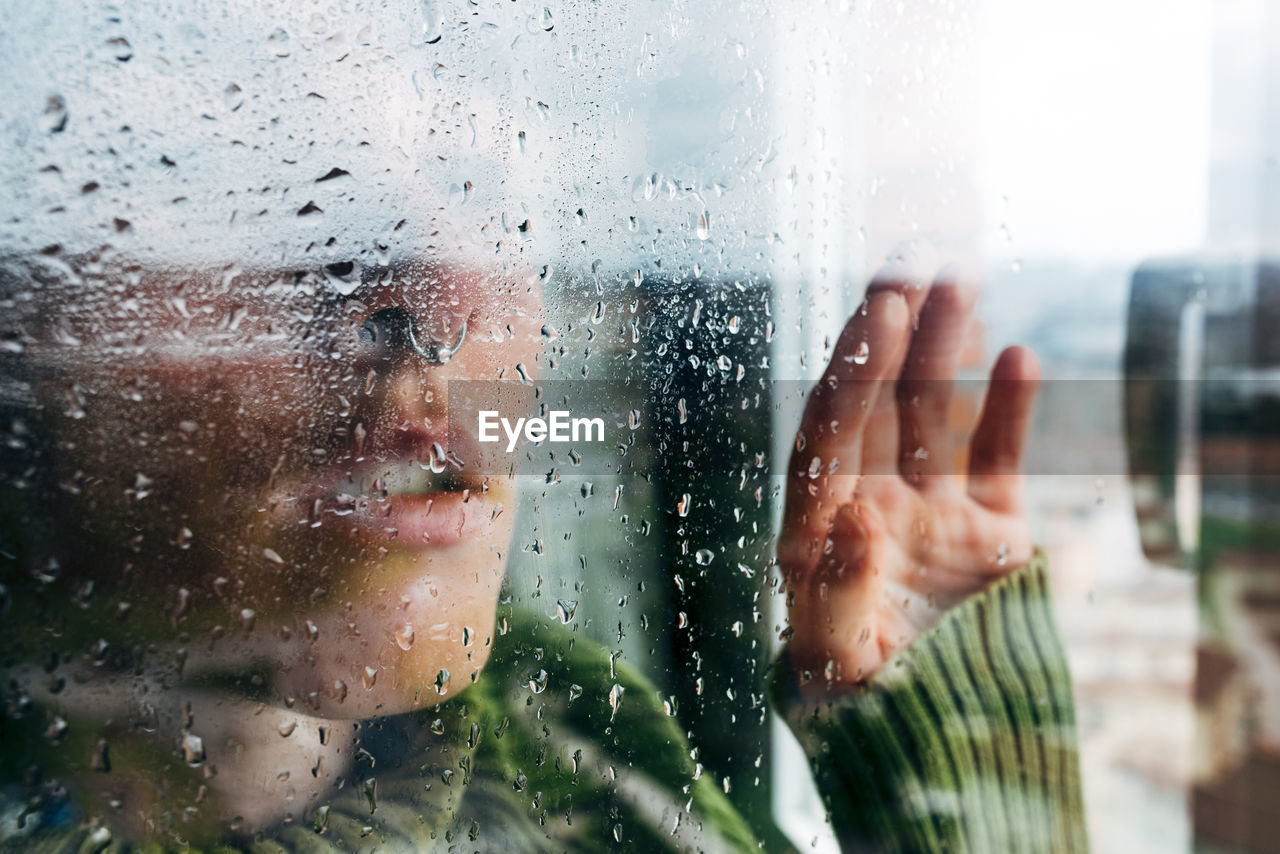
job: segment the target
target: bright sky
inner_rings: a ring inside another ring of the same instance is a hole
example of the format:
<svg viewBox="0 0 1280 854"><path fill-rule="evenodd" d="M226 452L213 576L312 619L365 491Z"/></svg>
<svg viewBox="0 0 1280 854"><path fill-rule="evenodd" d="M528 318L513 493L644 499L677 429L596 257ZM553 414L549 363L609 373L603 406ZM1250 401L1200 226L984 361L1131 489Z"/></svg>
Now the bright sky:
<svg viewBox="0 0 1280 854"><path fill-rule="evenodd" d="M1009 225L1008 241L994 229L990 257L1062 256L1103 260L1198 249L1204 239L1208 186L1212 23L1209 0L1075 0L1069 3L984 0L980 39L984 57L980 181L987 221Z"/></svg>

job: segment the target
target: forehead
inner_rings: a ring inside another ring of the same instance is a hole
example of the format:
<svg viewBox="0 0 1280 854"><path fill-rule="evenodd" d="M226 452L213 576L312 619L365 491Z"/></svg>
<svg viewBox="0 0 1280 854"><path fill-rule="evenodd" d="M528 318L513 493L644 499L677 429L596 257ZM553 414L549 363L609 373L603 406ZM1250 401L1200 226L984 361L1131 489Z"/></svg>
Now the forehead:
<svg viewBox="0 0 1280 854"><path fill-rule="evenodd" d="M502 98L511 77L503 46L513 38L514 23L467 4L428 3L323 5L295 2L227 2L196 4L183 10L57 1L14 5L7 13L0 75L12 91L0 103L0 179L9 190L0 235L6 251L36 250L56 243L71 253L110 244L136 260L153 263L266 265L358 261L367 264L403 257L491 255L502 238L507 154L514 143Z"/></svg>

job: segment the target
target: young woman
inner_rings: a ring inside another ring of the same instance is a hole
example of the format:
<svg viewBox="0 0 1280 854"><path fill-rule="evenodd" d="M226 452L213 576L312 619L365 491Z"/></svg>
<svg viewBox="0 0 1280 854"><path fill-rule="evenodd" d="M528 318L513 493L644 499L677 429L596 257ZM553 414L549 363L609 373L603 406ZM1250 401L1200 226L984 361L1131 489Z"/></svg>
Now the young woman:
<svg viewBox="0 0 1280 854"><path fill-rule="evenodd" d="M418 79L372 36L323 61L301 42L229 16L204 23L209 46L196 48L183 20L155 19L113 45L110 70L24 61L62 84L40 112L12 124L10 171L26 180L5 238L2 551L7 715L3 720L4 846L14 850L128 850L149 845L258 850L757 850L757 842L639 672L565 630L521 614L499 598L516 518L517 479L501 476L501 453L450 418L449 381L537 382L547 314L540 280L478 198L464 215L447 207L455 119L443 102L414 114L426 130L406 139L370 131ZM1022 510L1019 464L1035 393L1036 360L1020 347L1002 353L959 475L945 414L976 292L970 281L896 265L874 280L808 400L790 470L777 555L790 621L771 691L808 749L840 839L851 850L1079 850L1083 843L1068 679L1047 606L1044 560L1033 553ZM245 87L219 84L227 112L217 121L164 113L206 84L209 54L225 72L241 51L267 101L240 114ZM67 106L95 87L108 105L83 117ZM98 179L83 180L75 152L98 164L124 158ZM342 129L357 109L366 125L349 135ZM60 174L55 187L36 176L48 164Z"/></svg>

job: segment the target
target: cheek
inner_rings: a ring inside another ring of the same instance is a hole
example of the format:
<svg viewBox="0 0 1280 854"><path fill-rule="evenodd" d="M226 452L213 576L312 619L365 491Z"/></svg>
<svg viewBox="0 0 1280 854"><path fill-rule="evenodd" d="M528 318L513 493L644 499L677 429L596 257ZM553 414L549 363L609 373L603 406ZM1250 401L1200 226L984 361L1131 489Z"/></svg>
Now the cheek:
<svg viewBox="0 0 1280 854"><path fill-rule="evenodd" d="M499 329L484 332L482 339L469 343L455 361L449 364L448 379L475 381L518 380L516 366L521 365L528 375L533 375L537 370L544 348L537 319L520 317L510 319Z"/></svg>
<svg viewBox="0 0 1280 854"><path fill-rule="evenodd" d="M472 358L462 375L469 379L496 379L495 369L506 368L509 376L516 363L525 363L529 370L534 370L543 351L545 340L542 332L546 319L545 305L540 290L514 288L509 291L490 295L476 304L469 328L475 333L474 339L470 338L468 346L477 345L475 349L484 352L468 354L465 348L460 354Z"/></svg>

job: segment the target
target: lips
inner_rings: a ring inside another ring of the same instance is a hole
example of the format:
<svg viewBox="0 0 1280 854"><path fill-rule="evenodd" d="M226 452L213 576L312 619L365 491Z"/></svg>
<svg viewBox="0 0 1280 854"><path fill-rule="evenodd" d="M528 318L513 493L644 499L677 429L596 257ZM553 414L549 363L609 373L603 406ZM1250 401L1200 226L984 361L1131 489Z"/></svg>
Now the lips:
<svg viewBox="0 0 1280 854"><path fill-rule="evenodd" d="M483 531L494 515L495 504L490 500L485 479L466 471L479 466L478 450L467 446L466 436L458 437L449 450L429 435L400 429L393 447L383 449L372 458L362 459L351 468L322 470L308 481L283 490L291 496L280 505L292 507L298 522L317 527L345 526L377 540L410 548L428 548L455 543L472 537Z"/></svg>
<svg viewBox="0 0 1280 854"><path fill-rule="evenodd" d="M380 539L411 547L426 547L457 542L477 533L492 514L483 483L454 471L432 471L431 465L411 460L365 467L361 472L343 480L337 490L314 502L311 509L313 523L326 524L328 519L348 524ZM356 492L345 491L358 484Z"/></svg>
<svg viewBox="0 0 1280 854"><path fill-rule="evenodd" d="M489 502L469 493L433 492L419 495L405 495L390 497L381 505L371 505L352 514L355 524L386 540L419 547L454 543L470 538L482 529L491 516Z"/></svg>

